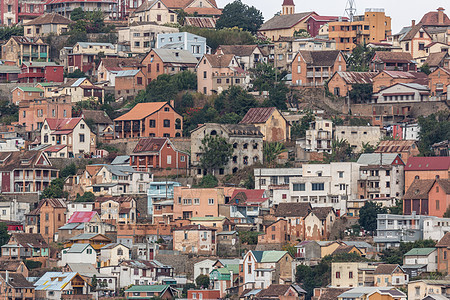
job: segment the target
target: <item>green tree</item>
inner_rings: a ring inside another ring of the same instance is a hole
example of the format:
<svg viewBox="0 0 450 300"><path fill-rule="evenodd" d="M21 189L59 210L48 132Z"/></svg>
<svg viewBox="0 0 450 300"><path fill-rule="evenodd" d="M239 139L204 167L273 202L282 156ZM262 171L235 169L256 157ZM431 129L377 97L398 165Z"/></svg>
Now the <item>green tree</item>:
<svg viewBox="0 0 450 300"><path fill-rule="evenodd" d="M51 198L67 198L68 194L68 193L63 190L64 186L64 179L60 178L59 178L52 180L49 186L44 189L42 193L40 198L42 199Z"/></svg>
<svg viewBox="0 0 450 300"><path fill-rule="evenodd" d="M242 117L245 115L250 108L258 107L258 104L254 96L250 94L239 86L233 86L219 95L218 95L214 102L214 107L219 114L234 113Z"/></svg>
<svg viewBox="0 0 450 300"><path fill-rule="evenodd" d="M363 103L368 102L372 99L373 91L373 85L371 84L358 84L360 83L352 85L352 90L349 91L349 96L350 100L354 103Z"/></svg>
<svg viewBox="0 0 450 300"><path fill-rule="evenodd" d="M414 248L431 248L435 247L436 242L432 240L420 240L413 242L401 242L399 247L393 247L386 249L382 251L380 257L383 262L390 264L403 264L403 258L405 254L409 251Z"/></svg>
<svg viewBox="0 0 450 300"><path fill-rule="evenodd" d="M0 121L3 123L8 125L19 120L19 108L18 106L13 104L6 100L2 100L4 101L0 101Z"/></svg>
<svg viewBox="0 0 450 300"><path fill-rule="evenodd" d="M257 41L253 35L249 31L244 31L238 28L226 28L218 30L215 29L201 28L189 26L184 27L180 28L180 32L187 32L201 36L205 37L207 41L207 45L214 51L221 45L248 45L255 44Z"/></svg>
<svg viewBox="0 0 450 300"><path fill-rule="evenodd" d="M72 73L65 74L67 75L64 77L71 78L82 78L87 77L87 75L79 69L74 70Z"/></svg>
<svg viewBox="0 0 450 300"><path fill-rule="evenodd" d="M183 298L187 298L187 291L193 289L197 288L195 287L197 286L193 283L188 283L183 286L182 295Z"/></svg>
<svg viewBox="0 0 450 300"><path fill-rule="evenodd" d="M0 223L0 247L8 243L10 236L8 232L8 231L6 223L2 223L4 222Z"/></svg>
<svg viewBox="0 0 450 300"><path fill-rule="evenodd" d="M450 218L450 205L449 205L446 210L443 216L445 218Z"/></svg>
<svg viewBox="0 0 450 300"><path fill-rule="evenodd" d="M369 142L365 143L363 141L362 146L361 154L362 153L374 153L376 149L376 147L371 145Z"/></svg>
<svg viewBox="0 0 450 300"><path fill-rule="evenodd" d="M210 283L210 279L208 275L202 274L195 279L198 288L202 288L206 289L209 288Z"/></svg>
<svg viewBox="0 0 450 300"><path fill-rule="evenodd" d="M201 167L207 170L214 175L214 170L221 168L227 164L231 157L233 153L233 146L227 142L225 138L217 136L206 135L202 141L202 145L200 147L202 154L200 160Z"/></svg>
<svg viewBox="0 0 450 300"><path fill-rule="evenodd" d="M62 169L60 173L60 177L65 179L66 178L69 176L74 175L76 175L77 171L77 167L76 167L75 163L71 163Z"/></svg>
<svg viewBox="0 0 450 300"><path fill-rule="evenodd" d="M249 245L256 245L258 242L258 237L261 233L254 231L239 231L238 233L241 243Z"/></svg>
<svg viewBox="0 0 450 300"><path fill-rule="evenodd" d="M429 75L431 72L430 66L426 63L424 64L420 67L420 71L426 74L427 75Z"/></svg>
<svg viewBox="0 0 450 300"><path fill-rule="evenodd" d="M263 23L263 17L261 12L253 6L249 6L243 3L239 0L233 2L226 5L223 10L221 17L217 20L216 25L216 29L230 28L237 27L255 34L260 27Z"/></svg>
<svg viewBox="0 0 450 300"><path fill-rule="evenodd" d="M38 261L28 260L24 260L24 262L26 266L29 270L37 269L41 268L42 264L42 262Z"/></svg>
<svg viewBox="0 0 450 300"><path fill-rule="evenodd" d="M253 85L253 89L260 92L267 91L273 88L276 82L282 79L286 74L286 72L280 72L273 67L273 65L266 63L262 62L257 64L256 64L254 68L250 70L251 78L251 84Z"/></svg>
<svg viewBox="0 0 450 300"><path fill-rule="evenodd" d="M370 47L365 46L367 45L362 45L359 44L353 49L352 53L348 59L347 62L347 66L348 71L352 71L365 72L369 71L370 63L375 53L375 49Z"/></svg>
<svg viewBox="0 0 450 300"><path fill-rule="evenodd" d="M352 156L352 149L350 145L347 140L342 139L340 140L333 140L331 144L331 154L327 153L325 153L325 158L326 162L345 162L351 160Z"/></svg>
<svg viewBox="0 0 450 300"><path fill-rule="evenodd" d="M265 142L264 144L263 153L264 159L264 163L270 166L276 164L276 160L278 156L282 153L287 151L285 148L284 144L283 144L279 142Z"/></svg>
<svg viewBox="0 0 450 300"><path fill-rule="evenodd" d="M306 132L310 127L310 123L314 121L315 117L312 111L307 111L305 115L302 118L299 124L296 124L291 127L291 139L297 139L302 138L306 136Z"/></svg>
<svg viewBox="0 0 450 300"><path fill-rule="evenodd" d="M390 214L401 215L403 214L403 200L399 199L396 199L396 201L395 205L389 208L389 212Z"/></svg>
<svg viewBox="0 0 450 300"><path fill-rule="evenodd" d="M289 92L289 88L282 82L278 82L280 83L277 83L269 89L269 97L264 101L263 105L266 107L275 107L278 109L283 110L287 109L287 102L286 104L287 97L286 97Z"/></svg>
<svg viewBox="0 0 450 300"><path fill-rule="evenodd" d="M425 156L431 156L434 154L431 147L434 143L440 142L446 140L450 140L450 112L448 110L437 112L426 117L422 116L419 116L418 123L420 127L418 148L419 148L421 154Z"/></svg>
<svg viewBox="0 0 450 300"><path fill-rule="evenodd" d="M377 215L380 214L385 214L389 211L386 208L381 206L381 204L375 202L369 201L368 200L360 210L359 213L359 219L358 221L362 228L367 231L371 233L375 232L377 228Z"/></svg>
<svg viewBox="0 0 450 300"><path fill-rule="evenodd" d="M95 196L92 192L88 191L89 192L85 192L81 197L78 193L75 202L95 202L96 197Z"/></svg>
<svg viewBox="0 0 450 300"><path fill-rule="evenodd" d="M23 26L20 26L16 25L14 26L10 26L12 27L7 26L0 28L0 40L8 40L13 36L23 36L24 34L24 30Z"/></svg>
<svg viewBox="0 0 450 300"><path fill-rule="evenodd" d="M98 281L96 275L94 274L92 278L91 283L92 291L96 291L98 283Z"/></svg>
<svg viewBox="0 0 450 300"><path fill-rule="evenodd" d="M200 183L199 183L198 187L205 188L212 188L217 187L219 183L217 178L214 176L210 174L206 174L208 175L203 176Z"/></svg>
<svg viewBox="0 0 450 300"><path fill-rule="evenodd" d="M293 257L295 257L297 251L294 245L290 244L286 244L282 246L282 250L285 251L286 251Z"/></svg>
<svg viewBox="0 0 450 300"><path fill-rule="evenodd" d="M76 21L85 19L85 14L84 10L80 7L76 8L71 12L70 18L72 21Z"/></svg>

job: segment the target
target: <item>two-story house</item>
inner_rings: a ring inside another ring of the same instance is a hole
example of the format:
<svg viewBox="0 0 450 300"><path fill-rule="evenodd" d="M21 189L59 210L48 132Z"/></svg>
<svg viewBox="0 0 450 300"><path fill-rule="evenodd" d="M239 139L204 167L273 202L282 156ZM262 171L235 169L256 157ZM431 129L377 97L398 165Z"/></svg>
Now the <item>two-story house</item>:
<svg viewBox="0 0 450 300"><path fill-rule="evenodd" d="M263 108L251 108L246 114L239 124L250 125L256 126L259 131L263 134L263 140L267 142L284 142L290 140L290 124L285 118L281 112L275 107L267 107Z"/></svg>
<svg viewBox="0 0 450 300"><path fill-rule="evenodd" d="M2 47L2 53L1 60L15 62L17 66L21 66L24 61L33 62L42 60L48 62L49 60L49 44L44 43L42 39L38 37L34 37L12 36Z"/></svg>
<svg viewBox="0 0 450 300"><path fill-rule="evenodd" d="M183 253L187 253L209 255L215 255L217 247L216 236L216 229L203 226L204 225L186 225L181 227L177 227L173 229L173 241L174 249Z"/></svg>
<svg viewBox="0 0 450 300"><path fill-rule="evenodd" d="M72 103L83 101L102 101L104 95L104 91L102 87L94 85L90 80L85 77L80 78L70 78L64 83L52 89L48 96L69 95Z"/></svg>
<svg viewBox="0 0 450 300"><path fill-rule="evenodd" d="M103 53L104 57L117 57L117 51L116 46L110 43L79 42L77 42L73 47L71 52L67 56L66 60L64 60L64 65L66 70L71 73L78 69L89 76L96 75L96 70L98 66L95 61L99 58L99 52Z"/></svg>
<svg viewBox="0 0 450 300"><path fill-rule="evenodd" d="M69 25L75 22L57 13L53 12L54 13L47 13L40 16L26 23L26 26L24 26L24 36L29 37L41 37L49 35L51 33L58 35L66 33L70 30Z"/></svg>
<svg viewBox="0 0 450 300"><path fill-rule="evenodd" d="M187 50L193 54L198 60L205 54L211 54L211 48L207 45L205 36L204 37L187 32L178 32L176 33L161 33L157 35L156 48L171 49L183 49Z"/></svg>
<svg viewBox="0 0 450 300"><path fill-rule="evenodd" d="M95 204L95 210L97 210L102 220L108 222L119 224L132 224L136 223L137 217L137 207L136 200L131 197L105 197L97 197Z"/></svg>
<svg viewBox="0 0 450 300"><path fill-rule="evenodd" d="M43 199L38 203L37 208L26 214L25 232L30 233L40 233L48 241L55 241L58 228L65 224L65 214L67 209L67 205L64 199Z"/></svg>
<svg viewBox="0 0 450 300"><path fill-rule="evenodd" d="M49 257L49 247L46 241L41 234L37 233L13 233L10 238L7 244L1 246L2 256L3 257L11 259L23 259L40 260L41 257Z"/></svg>

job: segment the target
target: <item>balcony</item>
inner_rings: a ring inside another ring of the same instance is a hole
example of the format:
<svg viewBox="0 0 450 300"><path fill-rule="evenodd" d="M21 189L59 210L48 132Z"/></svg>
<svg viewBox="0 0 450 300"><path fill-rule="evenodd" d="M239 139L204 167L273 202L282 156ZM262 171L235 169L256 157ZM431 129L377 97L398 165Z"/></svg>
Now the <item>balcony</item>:
<svg viewBox="0 0 450 300"><path fill-rule="evenodd" d="M45 52L41 52L39 56L41 58L47 58L47 53Z"/></svg>
<svg viewBox="0 0 450 300"><path fill-rule="evenodd" d="M307 77L310 78L328 78L329 76L329 72L327 71L323 71L325 72L307 72Z"/></svg>
<svg viewBox="0 0 450 300"><path fill-rule="evenodd" d="M42 78L44 77L44 73L42 72L26 72L28 73L24 73L18 74L18 78L20 79L23 78Z"/></svg>

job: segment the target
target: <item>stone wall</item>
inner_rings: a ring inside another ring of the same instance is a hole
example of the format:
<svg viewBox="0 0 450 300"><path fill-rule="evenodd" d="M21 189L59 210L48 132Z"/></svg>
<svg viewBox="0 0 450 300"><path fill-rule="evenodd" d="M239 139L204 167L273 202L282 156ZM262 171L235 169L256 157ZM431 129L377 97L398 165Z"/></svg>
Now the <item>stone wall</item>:
<svg viewBox="0 0 450 300"><path fill-rule="evenodd" d="M24 87L34 87L35 83L0 83L0 100L6 100L11 102L12 100L12 95L11 91L15 88L19 86Z"/></svg>
<svg viewBox="0 0 450 300"><path fill-rule="evenodd" d="M74 162L78 169L85 169L86 165L97 164L107 164L111 162L109 159L105 158L73 158L69 159L65 158L49 158L53 166L61 170L62 169Z"/></svg>

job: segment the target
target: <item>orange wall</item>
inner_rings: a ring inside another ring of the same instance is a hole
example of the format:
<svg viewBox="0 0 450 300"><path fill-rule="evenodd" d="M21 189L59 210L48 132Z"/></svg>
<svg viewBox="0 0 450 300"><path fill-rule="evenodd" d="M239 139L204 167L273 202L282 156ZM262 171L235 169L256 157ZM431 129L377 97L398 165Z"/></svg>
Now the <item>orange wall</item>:
<svg viewBox="0 0 450 300"><path fill-rule="evenodd" d="M436 176L439 176L440 179L448 179L449 177L449 171L440 171L442 170L436 171L406 171L405 169L405 193L411 185L415 179L416 176L420 177L417 179L436 179Z"/></svg>
<svg viewBox="0 0 450 300"><path fill-rule="evenodd" d="M438 183L439 182L435 182L428 195L429 203L428 208L430 217L431 216L443 217L444 214L447 208L450 204L450 195L447 195L445 191Z"/></svg>
<svg viewBox="0 0 450 300"><path fill-rule="evenodd" d="M431 96L435 96L436 94L436 88L437 84L443 84L443 88L442 92L446 92L447 91L447 87L450 83L450 75L440 68L439 68L434 71L428 76L429 80L429 87L431 91Z"/></svg>
<svg viewBox="0 0 450 300"><path fill-rule="evenodd" d="M52 242L54 235L58 230L58 228L65 224L65 216L66 208L55 208L50 205L46 206L44 203L40 210L40 232L46 241ZM48 227L48 233L47 235L45 228ZM48 214L48 221L46 218L46 214Z"/></svg>
<svg viewBox="0 0 450 300"><path fill-rule="evenodd" d="M142 72L138 72L134 77L128 76L130 77L116 77L115 80L115 90L117 95L125 97L130 96L136 95L140 90L144 90L146 87L146 80L144 75ZM138 80L138 79L139 77L141 81L139 85Z"/></svg>
<svg viewBox="0 0 450 300"><path fill-rule="evenodd" d="M28 131L36 130L38 127L38 123L43 123L46 118L72 118L72 105L69 99L69 103L52 103L42 99L42 103L30 102L21 104L19 108L19 124L25 124L27 132ZM42 116L37 115L39 110L42 110ZM55 116L51 113L55 110Z"/></svg>
<svg viewBox="0 0 450 300"><path fill-rule="evenodd" d="M163 62L157 54L152 50L149 53L144 59L142 62L143 66L144 66L142 70L144 74L147 79L147 84L156 79L159 75L164 74L164 66Z"/></svg>
<svg viewBox="0 0 450 300"><path fill-rule="evenodd" d="M271 244L283 244L287 242L288 225L286 220L279 220L279 221L267 227L264 235L259 235L258 238L258 243Z"/></svg>
<svg viewBox="0 0 450 300"><path fill-rule="evenodd" d="M405 78L393 78L384 72L381 72L381 73L374 77L373 80L373 93L377 92L384 87L389 87L395 84L400 83L410 83L414 81L416 79L412 78L407 79Z"/></svg>
<svg viewBox="0 0 450 300"><path fill-rule="evenodd" d="M174 220L179 219L183 219L183 212L189 213L190 217L203 217L210 216L215 217L219 216L219 204L225 204L224 192L223 188L198 188L178 187L174 187ZM190 199L192 204L184 204L185 199ZM199 204L194 204L194 199L199 199ZM209 199L214 199L214 204L209 204Z"/></svg>

